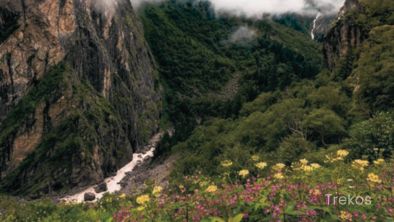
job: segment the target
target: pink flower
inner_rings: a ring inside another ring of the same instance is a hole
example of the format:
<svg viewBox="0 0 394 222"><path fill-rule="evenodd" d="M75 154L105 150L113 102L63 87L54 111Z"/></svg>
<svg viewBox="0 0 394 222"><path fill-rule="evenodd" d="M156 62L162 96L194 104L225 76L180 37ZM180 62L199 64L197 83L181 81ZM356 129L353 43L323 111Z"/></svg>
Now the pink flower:
<svg viewBox="0 0 394 222"><path fill-rule="evenodd" d="M308 210L306 213L306 215L310 217L314 217L317 216L317 212L314 210Z"/></svg>
<svg viewBox="0 0 394 222"><path fill-rule="evenodd" d="M301 201L302 202L298 202L296 205L296 209L299 210L307 208L307 204L306 206L305 202Z"/></svg>

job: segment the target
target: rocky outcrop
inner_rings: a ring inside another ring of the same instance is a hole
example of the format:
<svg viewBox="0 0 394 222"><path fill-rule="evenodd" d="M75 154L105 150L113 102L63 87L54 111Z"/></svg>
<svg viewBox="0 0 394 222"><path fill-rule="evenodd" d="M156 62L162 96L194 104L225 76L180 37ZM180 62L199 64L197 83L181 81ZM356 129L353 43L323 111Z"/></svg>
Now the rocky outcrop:
<svg viewBox="0 0 394 222"><path fill-rule="evenodd" d="M337 67L341 59L348 57L351 50L356 48L361 45L361 44L366 37L365 31L362 26L358 25L356 21L351 17L347 17L346 14L350 12L355 13L360 13L363 9L362 5L356 0L346 0L345 4L339 12L338 19L335 25L327 34L324 41L323 49L326 63L329 69L334 69L332 68Z"/></svg>
<svg viewBox="0 0 394 222"><path fill-rule="evenodd" d="M158 131L158 121L160 117L160 88L157 84L155 66L150 52L144 40L141 26L133 11L130 1L124 0L101 1L97 0L27 0L23 1L3 0L0 4L0 27L5 30L0 37L0 162L1 184L4 189L15 194L30 193L37 195L62 191L74 186L83 186L96 183L114 172L132 158L132 153L142 147L154 133Z"/></svg>

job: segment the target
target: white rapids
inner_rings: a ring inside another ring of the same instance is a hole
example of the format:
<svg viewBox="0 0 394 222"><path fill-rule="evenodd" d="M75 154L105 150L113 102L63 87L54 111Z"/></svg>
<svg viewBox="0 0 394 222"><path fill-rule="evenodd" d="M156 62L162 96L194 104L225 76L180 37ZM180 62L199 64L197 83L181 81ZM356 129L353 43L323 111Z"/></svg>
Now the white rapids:
<svg viewBox="0 0 394 222"><path fill-rule="evenodd" d="M107 185L108 190L104 192L98 193L95 192L94 188L96 185L90 187L80 192L73 195L67 196L61 199L63 201L67 203L80 203L84 202L84 197L85 193L91 193L95 194L96 198L92 203L100 199L107 193L114 193L121 190L121 186L120 183L127 173L132 172L135 167L140 164L154 156L154 152L163 134L164 133L159 133L153 136L146 148L150 148L147 152L143 153L134 153L132 161L117 171L116 175L111 177L106 178L104 181Z"/></svg>
<svg viewBox="0 0 394 222"><path fill-rule="evenodd" d="M323 15L319 12L316 16L313 22L313 27L311 31L311 37L314 41L315 37L315 33L314 35L316 28L317 24L317 20Z"/></svg>

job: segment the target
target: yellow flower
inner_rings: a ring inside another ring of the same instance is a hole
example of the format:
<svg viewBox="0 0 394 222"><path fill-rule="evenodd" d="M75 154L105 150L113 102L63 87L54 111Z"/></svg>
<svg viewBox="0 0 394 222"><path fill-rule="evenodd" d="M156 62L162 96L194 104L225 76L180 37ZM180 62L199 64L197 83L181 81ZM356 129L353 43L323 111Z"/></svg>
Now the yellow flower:
<svg viewBox="0 0 394 222"><path fill-rule="evenodd" d="M374 163L376 165L380 165L384 163L385 161L385 160L380 158L380 159L375 160Z"/></svg>
<svg viewBox="0 0 394 222"><path fill-rule="evenodd" d="M308 160L306 159L301 159L300 162L302 165L307 165L308 164Z"/></svg>
<svg viewBox="0 0 394 222"><path fill-rule="evenodd" d="M138 197L137 196L136 202L141 205L143 205L150 201L150 199L149 195L142 195Z"/></svg>
<svg viewBox="0 0 394 222"><path fill-rule="evenodd" d="M315 169L318 169L322 167L317 163L312 163L310 166Z"/></svg>
<svg viewBox="0 0 394 222"><path fill-rule="evenodd" d="M280 171L285 168L285 164L281 163L278 163L271 168L276 171Z"/></svg>
<svg viewBox="0 0 394 222"><path fill-rule="evenodd" d="M315 169L311 166L305 165L307 166L302 166L303 171L308 173L313 171Z"/></svg>
<svg viewBox="0 0 394 222"><path fill-rule="evenodd" d="M138 208L137 206L137 211L143 211L145 208L146 207L140 206Z"/></svg>
<svg viewBox="0 0 394 222"><path fill-rule="evenodd" d="M264 169L267 165L267 163L265 162L258 162L260 163L256 163L255 166L259 169Z"/></svg>
<svg viewBox="0 0 394 222"><path fill-rule="evenodd" d="M346 211L341 211L340 214L339 218L343 221L352 221L352 214Z"/></svg>
<svg viewBox="0 0 394 222"><path fill-rule="evenodd" d="M224 167L229 167L233 165L232 161L228 160L225 160L221 162L221 165Z"/></svg>
<svg viewBox="0 0 394 222"><path fill-rule="evenodd" d="M343 149L337 151L337 156L343 158L347 156L348 156L349 152L347 150Z"/></svg>
<svg viewBox="0 0 394 222"><path fill-rule="evenodd" d="M257 161L261 158L257 155L254 155L250 158L254 161Z"/></svg>
<svg viewBox="0 0 394 222"><path fill-rule="evenodd" d="M274 173L274 178L279 180L284 179L284 175L281 173L276 173L275 175Z"/></svg>
<svg viewBox="0 0 394 222"><path fill-rule="evenodd" d="M320 190L318 189L313 189L309 191L310 195L316 196L320 196L322 194Z"/></svg>
<svg viewBox="0 0 394 222"><path fill-rule="evenodd" d="M356 160L354 160L352 164L352 168L353 167L362 171L365 170L363 169L369 165L369 162L366 160L362 160L358 159Z"/></svg>
<svg viewBox="0 0 394 222"><path fill-rule="evenodd" d="M248 176L249 174L249 170L245 169L239 171L239 176L244 177Z"/></svg>
<svg viewBox="0 0 394 222"><path fill-rule="evenodd" d="M382 181L379 177L379 176L373 173L369 173L368 176L367 180L372 183L382 183Z"/></svg>
<svg viewBox="0 0 394 222"><path fill-rule="evenodd" d="M210 185L205 191L209 193L213 193L217 191L218 189L216 185Z"/></svg>
<svg viewBox="0 0 394 222"><path fill-rule="evenodd" d="M161 186L155 186L153 189L152 194L157 197L158 196L159 196L163 189Z"/></svg>
<svg viewBox="0 0 394 222"><path fill-rule="evenodd" d="M126 194L125 193L121 193L123 194L119 195L120 200L121 199L125 199L126 198Z"/></svg>

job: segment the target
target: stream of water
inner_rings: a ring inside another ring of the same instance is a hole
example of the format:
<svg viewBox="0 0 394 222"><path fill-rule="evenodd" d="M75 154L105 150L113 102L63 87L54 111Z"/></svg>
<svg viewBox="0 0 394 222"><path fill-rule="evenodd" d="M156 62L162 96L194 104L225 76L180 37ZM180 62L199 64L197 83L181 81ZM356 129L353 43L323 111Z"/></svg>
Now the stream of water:
<svg viewBox="0 0 394 222"><path fill-rule="evenodd" d="M148 160L154 156L154 152L163 134L159 133L152 137L152 138L147 146L142 150L149 150L144 153L134 153L132 161L131 161L123 167L117 171L116 175L109 177L104 180L107 186L107 191L99 193L96 193L94 187L98 185L94 185L89 187L81 192L65 197L61 199L62 201L76 203L80 203L84 202L85 193L91 193L95 194L95 198L94 202L100 199L107 193L114 193L121 190L121 186L120 183L127 173L132 172L134 168L138 165L143 163L144 161Z"/></svg>

